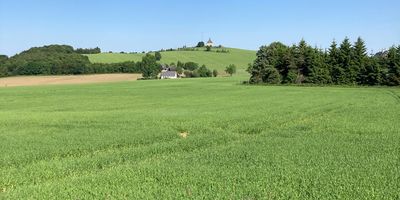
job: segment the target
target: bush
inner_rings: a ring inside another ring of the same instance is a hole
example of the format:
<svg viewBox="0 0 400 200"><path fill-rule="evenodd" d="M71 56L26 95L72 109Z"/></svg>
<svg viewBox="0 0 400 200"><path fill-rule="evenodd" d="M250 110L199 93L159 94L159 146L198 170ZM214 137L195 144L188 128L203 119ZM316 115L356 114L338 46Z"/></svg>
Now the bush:
<svg viewBox="0 0 400 200"><path fill-rule="evenodd" d="M191 71L185 70L184 73L185 77L188 78L192 78L193 76L193 72Z"/></svg>
<svg viewBox="0 0 400 200"><path fill-rule="evenodd" d="M230 74L231 77L235 72L236 74L236 66L234 64L230 64L232 65L227 66L225 70L226 73Z"/></svg>
<svg viewBox="0 0 400 200"><path fill-rule="evenodd" d="M196 63L192 62L189 62L185 63L183 68L186 70L193 71L197 69L198 69L199 65ZM179 66L179 62L178 60L178 64Z"/></svg>
<svg viewBox="0 0 400 200"><path fill-rule="evenodd" d="M218 76L218 72L215 68L213 71L213 76L216 77Z"/></svg>
<svg viewBox="0 0 400 200"><path fill-rule="evenodd" d="M204 65L202 65L197 71L199 77L212 77L212 73L211 70L210 70Z"/></svg>

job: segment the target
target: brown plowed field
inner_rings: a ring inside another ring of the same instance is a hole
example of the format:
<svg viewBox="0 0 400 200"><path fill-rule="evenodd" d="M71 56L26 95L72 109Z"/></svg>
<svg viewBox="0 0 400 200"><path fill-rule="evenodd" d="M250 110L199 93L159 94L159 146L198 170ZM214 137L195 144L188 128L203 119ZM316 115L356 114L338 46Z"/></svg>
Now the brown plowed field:
<svg viewBox="0 0 400 200"><path fill-rule="evenodd" d="M142 76L139 74L97 74L93 75L74 75L52 76L24 76L12 77L0 78L0 87L26 86L43 85L69 84L75 84L98 83L109 82L128 81L132 81L136 80Z"/></svg>

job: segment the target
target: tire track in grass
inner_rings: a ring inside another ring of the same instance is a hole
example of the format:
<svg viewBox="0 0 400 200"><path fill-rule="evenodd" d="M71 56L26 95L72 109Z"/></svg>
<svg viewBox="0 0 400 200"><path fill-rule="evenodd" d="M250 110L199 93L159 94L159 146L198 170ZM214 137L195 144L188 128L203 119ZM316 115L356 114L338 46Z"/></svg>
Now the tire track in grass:
<svg viewBox="0 0 400 200"><path fill-rule="evenodd" d="M1 177L5 177L9 173L8 169L14 169L16 175L10 177L15 177L23 171L29 172L29 168L32 168L32 166L38 166L38 169L43 169L43 165L49 164L51 165L54 161L58 161L61 163L65 160L69 160L73 162L80 159L87 158L92 158L97 155L106 154L112 154L119 150L128 149L139 149L146 148L150 146L156 146L163 142L160 140L155 140L150 143L146 144L132 144L120 145L122 144L114 145L108 145L103 147L105 148L100 148L92 150L88 150L84 151L80 150L73 151L76 153L67 152L60 154L55 155L38 160L32 160L31 162L25 163L22 165L14 166L16 165L2 166L1 165L0 172L5 174L0 176ZM1 182L6 180L0 178L0 188L3 187ZM166 142L171 142L174 140L169 140ZM41 170L38 170L38 172L41 172ZM159 138L162 139L164 138Z"/></svg>
<svg viewBox="0 0 400 200"><path fill-rule="evenodd" d="M153 169L153 167L149 167L149 163L160 162L167 162L168 159L173 159L174 162L178 159L186 159L189 157L196 156L205 152L211 152L228 149L233 147L243 142L243 138L238 136L235 140L231 140L227 143L220 143L215 145L211 145L206 148L199 149L199 148L192 149L191 151L167 152L166 154L161 154L153 155L142 160L140 160L136 163L124 163L116 166L112 166L105 169L94 172L85 173L78 176L69 176L62 179L58 182L54 184L50 181L45 182L40 185L27 185L26 188L27 190L36 191L40 187L44 188L49 191L53 190L48 188L53 186L53 189L57 189L59 187L65 187L65 185L72 185L72 187L80 183L90 184L94 184L96 179L98 179L101 177L109 177L116 173L130 173L123 177L129 180L134 180L137 176L139 177L144 176L143 173L147 173L151 176L146 176L146 180L143 179L144 182L149 181L156 179L151 172L147 171ZM88 193L91 191L90 188L74 188ZM179 172L178 170L177 173L185 173L183 169L179 168ZM167 168L166 171L177 170L173 168ZM99 194L96 194L94 198L98 198ZM17 194L21 193L21 191L16 191ZM250 138L254 141L254 136ZM114 187L111 184L110 187ZM134 184L131 186L135 186ZM20 190L21 188L17 189Z"/></svg>
<svg viewBox="0 0 400 200"><path fill-rule="evenodd" d="M12 192L22 187L39 186L55 180L61 180L76 176L90 175L96 173L124 164L136 164L136 161L146 160L161 156L166 156L184 152L187 153L206 148L211 148L217 146L226 145L241 139L238 137L226 137L225 134L221 134L219 138L215 139L215 137L212 139L207 138L200 134L199 137L204 138L203 143L193 148L185 148L188 147L193 147L193 145L182 145L182 141L187 140L178 137L174 140L166 142L154 143L145 147L121 147L104 151L89 154L82 156L78 159L75 157L66 157L62 158L55 163L54 160L50 160L43 162L36 163L33 165L26 166L23 168L17 168L13 169L14 173L6 172L10 178L18 177L17 175L23 176L24 171L30 175L31 180L22 180L19 182L12 182L12 180L7 181L3 179L7 183L3 183L1 187L6 191ZM38 177L32 177L32 171L36 171L34 166L37 166L38 169L42 169L47 166L48 167L47 171L58 171L58 174L38 174ZM93 157L97 157L103 158L100 163L93 162ZM135 155L132 159L126 158L125 155ZM74 169L70 170L72 165ZM115 152L116 149L119 152ZM6 177L3 174L2 177Z"/></svg>
<svg viewBox="0 0 400 200"><path fill-rule="evenodd" d="M62 152L47 156L40 159L35 160L31 160L23 163L17 163L18 167L29 166L29 165L45 161L49 161L53 160L57 158L77 158L87 156L85 155L90 155L95 154L99 152L105 152L126 147L130 147L128 146L134 145L139 148L145 146L152 145L157 142L167 139L167 138L159 136L158 137L154 137L151 139L156 139L148 143L126 143L122 145L122 144L118 143L117 145L113 144L106 144L95 149L70 149L70 151L66 152ZM4 165L0 166L0 170L4 168L8 168L10 167L17 166L14 164L10 164L8 165Z"/></svg>
<svg viewBox="0 0 400 200"><path fill-rule="evenodd" d="M392 97L399 103L400 103L400 95L391 90L387 90L387 92L386 93L390 95Z"/></svg>
<svg viewBox="0 0 400 200"><path fill-rule="evenodd" d="M303 108L298 114L292 116L291 112L286 112L281 119L274 118L271 123L271 118L268 118L267 121L263 120L259 122L257 122L250 126L244 126L238 127L235 131L241 134L250 135L254 134L257 135L262 133L266 131L270 132L271 128L275 128L279 127L279 129L286 128L292 128L293 126L297 126L299 121L308 121L315 118L319 118L330 113L337 111L343 108L342 106L335 103L331 103L327 104L323 104L320 106L311 106ZM271 127L270 124L274 124L274 127ZM266 124L270 126L265 127ZM276 132L277 130L273 131Z"/></svg>
<svg viewBox="0 0 400 200"><path fill-rule="evenodd" d="M105 173L105 171L111 170L115 168L115 166L115 165L108 167L101 170L85 170L85 173L87 174L79 174L79 176L73 176L77 174L73 174L72 176L63 176L65 177L61 179L57 179L57 180L74 179L77 177L87 176L91 176L94 174L101 173ZM139 164L139 166L141 162L145 162L148 160L155 159L156 157L160 157L160 155L166 156L170 156L174 154L181 153L184 151L178 151L180 152L175 152L164 154L162 153L158 154L154 154L150 157L146 157L145 159L141 160L139 160L139 163L135 163L134 162L135 166ZM53 180L48 180L48 181L38 184L31 184L23 186L25 187L40 187L40 185L47 184L47 183L52 181ZM122 163L123 166L124 165L131 165L134 163L129 163L131 162L127 163ZM198 150L199 149L195 149L192 151L185 151L185 153L193 152L194 151ZM216 146L224 145L227 143L221 143ZM118 164L116 167L120 167L121 165L121 164ZM216 145L212 145L210 146L214 146ZM53 181L55 179L54 177ZM50 185L52 184L50 183L49 183ZM68 182L70 181L65 181Z"/></svg>

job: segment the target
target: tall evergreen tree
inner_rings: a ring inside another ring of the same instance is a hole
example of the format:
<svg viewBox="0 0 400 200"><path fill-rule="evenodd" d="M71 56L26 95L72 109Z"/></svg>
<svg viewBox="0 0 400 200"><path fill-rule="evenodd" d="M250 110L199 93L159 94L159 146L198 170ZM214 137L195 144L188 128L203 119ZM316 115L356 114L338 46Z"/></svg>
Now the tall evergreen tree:
<svg viewBox="0 0 400 200"><path fill-rule="evenodd" d="M343 78L344 80L345 71L341 65L338 63L340 63L339 59L340 55L339 49L337 48L337 44L335 40L333 40L329 50L329 66L331 69L331 73L332 81L336 84L340 84L344 82Z"/></svg>
<svg viewBox="0 0 400 200"><path fill-rule="evenodd" d="M353 82L355 78L357 82L357 83L361 83L365 82L362 80L365 76L364 77L362 72L366 71L365 66L368 58L367 55L367 49L365 45L365 42L360 38L362 37L358 37L353 47L353 57L351 67L351 73L352 73L350 78Z"/></svg>
<svg viewBox="0 0 400 200"><path fill-rule="evenodd" d="M360 80L359 84L366 85L379 85L383 83L383 76L382 78L383 72L381 66L378 60L378 58L374 57L370 57L372 58L367 58L364 64L364 68L362 70L361 68L360 76Z"/></svg>
<svg viewBox="0 0 400 200"><path fill-rule="evenodd" d="M393 47L390 48L387 55L387 65L388 69L387 80L387 84L390 85L394 86L395 85L400 85L400 46L397 47L397 48L393 46Z"/></svg>
<svg viewBox="0 0 400 200"><path fill-rule="evenodd" d="M279 64L277 68L280 73L282 77L282 83L294 83L298 82L299 76L299 68L296 61L296 53L295 51L297 47L295 46L289 47L285 46L285 47L281 49L282 59L279 59Z"/></svg>
<svg viewBox="0 0 400 200"><path fill-rule="evenodd" d="M326 59L326 55L320 49L314 48L313 50L312 48L312 53L310 54L310 58L309 69L310 71L306 78L306 82L311 83L322 84L326 84L331 83L331 79L329 67L329 64Z"/></svg>
<svg viewBox="0 0 400 200"><path fill-rule="evenodd" d="M339 51L337 47L337 44L335 40L333 40L330 46L329 53L329 62L333 67L333 65L337 65L339 61Z"/></svg>
<svg viewBox="0 0 400 200"><path fill-rule="evenodd" d="M311 74L313 66L314 52L312 48L302 39L297 47L294 47L294 52L295 60L297 68L297 74L296 83L300 83L304 81Z"/></svg>
<svg viewBox="0 0 400 200"><path fill-rule="evenodd" d="M352 57L353 51L352 46L348 38L346 37L341 44L339 48L339 65L342 70L343 70L344 74L341 75L344 76L340 79L338 83L342 84L346 84L355 83L356 81L356 74L352 69Z"/></svg>

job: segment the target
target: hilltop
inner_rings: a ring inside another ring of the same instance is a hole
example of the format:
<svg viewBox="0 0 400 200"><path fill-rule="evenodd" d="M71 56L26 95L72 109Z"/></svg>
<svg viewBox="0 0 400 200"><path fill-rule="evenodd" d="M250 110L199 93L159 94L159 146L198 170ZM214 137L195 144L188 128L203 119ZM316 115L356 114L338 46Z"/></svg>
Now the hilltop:
<svg viewBox="0 0 400 200"><path fill-rule="evenodd" d="M169 64L173 62L176 63L177 61L186 62L190 62L190 61L198 63L202 65L205 64L208 68L212 69L216 69L221 72L230 64L234 64L237 66L239 74L248 74L244 71L247 69L249 63L252 63L256 57L256 51L233 48L222 48L229 52L225 53L217 52L218 48L213 48L212 51L208 52L203 48L196 48L196 51L178 50L180 51L165 51L161 52L162 58L160 62ZM101 53L99 54L87 54L87 55L92 63L114 63L128 61L140 61L144 54L142 53L131 54L125 53Z"/></svg>

